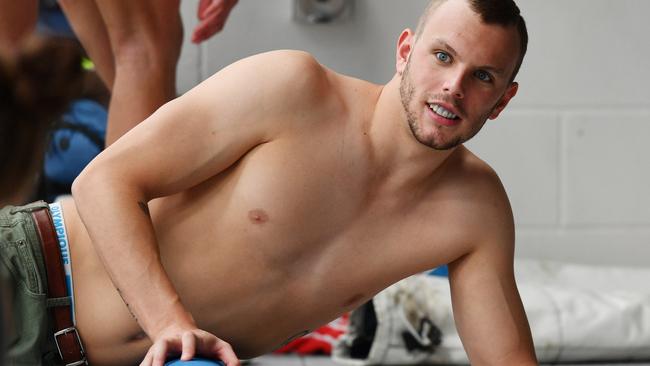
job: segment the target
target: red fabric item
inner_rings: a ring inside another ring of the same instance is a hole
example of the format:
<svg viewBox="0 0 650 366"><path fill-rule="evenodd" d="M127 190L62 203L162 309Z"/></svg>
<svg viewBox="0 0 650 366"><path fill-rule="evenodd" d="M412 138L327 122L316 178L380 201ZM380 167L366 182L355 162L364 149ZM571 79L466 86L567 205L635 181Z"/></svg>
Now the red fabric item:
<svg viewBox="0 0 650 366"><path fill-rule="evenodd" d="M279 354L294 353L305 355L313 354L326 355L330 355L335 342L344 334L347 329L349 322L349 314L346 313L339 318L327 324L304 336L294 340L283 346L274 352Z"/></svg>

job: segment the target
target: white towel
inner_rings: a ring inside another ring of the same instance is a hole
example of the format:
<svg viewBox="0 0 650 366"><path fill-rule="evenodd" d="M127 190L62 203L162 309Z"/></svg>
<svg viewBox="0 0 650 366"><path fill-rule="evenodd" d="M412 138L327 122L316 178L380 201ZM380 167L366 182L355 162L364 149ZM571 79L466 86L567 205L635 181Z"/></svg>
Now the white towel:
<svg viewBox="0 0 650 366"><path fill-rule="evenodd" d="M629 360L650 360L650 269L602 267L528 260L517 260L515 267L518 285L532 331L539 362L563 362ZM391 286L374 297L372 302L376 316L376 330L367 356L360 358L350 357L352 347L360 332L353 324L334 349L333 359L341 364L352 365L377 365L381 364L408 365L425 363L436 364L469 364L453 321L449 285L446 278L423 275L416 275Z"/></svg>

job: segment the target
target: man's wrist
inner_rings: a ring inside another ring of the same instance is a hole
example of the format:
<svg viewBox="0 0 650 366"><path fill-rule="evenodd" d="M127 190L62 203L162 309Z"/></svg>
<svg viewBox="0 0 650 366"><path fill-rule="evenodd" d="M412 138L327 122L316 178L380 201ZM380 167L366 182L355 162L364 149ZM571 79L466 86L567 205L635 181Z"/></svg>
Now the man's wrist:
<svg viewBox="0 0 650 366"><path fill-rule="evenodd" d="M185 309L180 300L176 300L168 310L155 312L154 316L143 318L143 322L146 321L146 324L141 324L145 332L154 340L167 329L173 328L184 329L189 329L196 328L196 324L191 314Z"/></svg>

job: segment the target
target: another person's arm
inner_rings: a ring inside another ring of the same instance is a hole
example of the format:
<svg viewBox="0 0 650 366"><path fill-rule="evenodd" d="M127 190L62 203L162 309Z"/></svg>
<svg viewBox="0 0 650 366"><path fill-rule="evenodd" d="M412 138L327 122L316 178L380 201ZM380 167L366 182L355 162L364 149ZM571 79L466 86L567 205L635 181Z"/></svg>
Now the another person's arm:
<svg viewBox="0 0 650 366"><path fill-rule="evenodd" d="M504 192L495 192L487 197L503 197L500 203L498 198L489 204L494 206L477 214L485 217L477 236L484 240L477 244L473 251L449 265L450 281L455 322L470 361L472 365L480 366L485 365L516 366L537 365L531 334L523 305L516 286L513 267L514 247L514 226L510 209Z"/></svg>
<svg viewBox="0 0 650 366"><path fill-rule="evenodd" d="M169 102L103 152L82 172L73 185L73 195L80 214L100 257L117 289L143 329L154 342L142 364L162 365L168 351L181 352L184 360L197 353L220 358L230 366L239 364L229 345L210 334L198 329L192 317L184 307L161 263L158 247L147 204L152 199L180 192L198 184L226 169L255 146L272 140L283 132L283 123L291 113L316 101L309 88L318 73L317 64L311 57L293 52L275 52L243 60L226 68L176 100Z"/></svg>
<svg viewBox="0 0 650 366"><path fill-rule="evenodd" d="M233 7L237 4L238 0L200 0L197 11L197 16L199 20L199 24L195 28L192 35L192 42L197 43L202 42L222 30Z"/></svg>

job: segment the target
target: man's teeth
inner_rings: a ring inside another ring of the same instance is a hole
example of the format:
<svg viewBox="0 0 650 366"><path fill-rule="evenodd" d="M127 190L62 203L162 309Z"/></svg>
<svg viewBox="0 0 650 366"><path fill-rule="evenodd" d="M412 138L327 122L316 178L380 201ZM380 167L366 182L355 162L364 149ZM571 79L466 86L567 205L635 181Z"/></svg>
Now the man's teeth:
<svg viewBox="0 0 650 366"><path fill-rule="evenodd" d="M458 116L447 110L441 106L436 104L431 104L430 103L429 108L437 114L445 118L452 119L456 119Z"/></svg>

